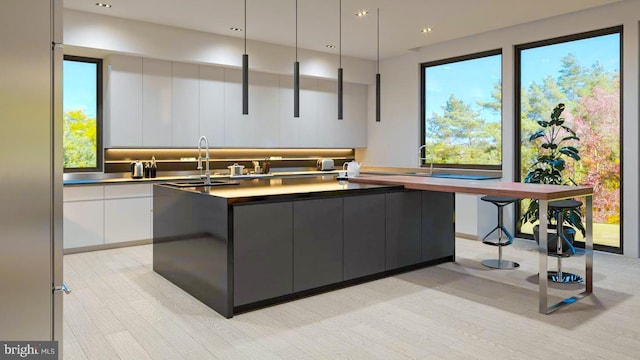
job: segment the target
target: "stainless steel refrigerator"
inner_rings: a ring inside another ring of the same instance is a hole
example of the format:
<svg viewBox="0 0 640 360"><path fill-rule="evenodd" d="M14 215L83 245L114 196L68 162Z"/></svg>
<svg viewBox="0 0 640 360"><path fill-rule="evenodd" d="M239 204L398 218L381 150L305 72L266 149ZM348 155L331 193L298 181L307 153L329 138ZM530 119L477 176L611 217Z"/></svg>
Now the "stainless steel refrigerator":
<svg viewBox="0 0 640 360"><path fill-rule="evenodd" d="M62 285L62 93L61 81L62 67L62 0L1 0L0 6L0 341L25 340L37 341L62 340L62 294L53 289Z"/></svg>

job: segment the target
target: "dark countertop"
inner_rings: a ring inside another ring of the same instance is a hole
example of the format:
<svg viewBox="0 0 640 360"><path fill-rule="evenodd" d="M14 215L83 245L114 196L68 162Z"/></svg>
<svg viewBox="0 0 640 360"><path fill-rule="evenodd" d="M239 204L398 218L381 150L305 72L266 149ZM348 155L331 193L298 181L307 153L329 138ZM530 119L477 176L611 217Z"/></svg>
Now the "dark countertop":
<svg viewBox="0 0 640 360"><path fill-rule="evenodd" d="M390 189L404 189L401 185L360 184L337 179L335 174L326 175L291 177L279 177L242 180L236 185L204 187L189 187L179 188L168 185L157 184L161 186L174 189L178 191L185 191L228 199L228 203L236 203L276 199L280 200L295 199L319 196L343 196L346 192L353 193L372 192L370 193L384 192Z"/></svg>
<svg viewBox="0 0 640 360"><path fill-rule="evenodd" d="M149 183L153 184L177 181L192 181L201 180L198 174L176 174L163 176L159 176L155 178L148 178L134 179L128 174L91 174L87 175L83 174L79 175L78 174L66 175L63 181L64 186L108 185L127 184L142 184ZM326 174L331 174L335 177L338 170L330 171L297 171L275 172L271 173L267 178L290 176L298 176ZM212 179L230 179L229 175L216 175L211 176ZM250 175L246 175L241 177L237 177L234 179L247 179Z"/></svg>
<svg viewBox="0 0 640 360"><path fill-rule="evenodd" d="M72 173L64 174L64 186L108 185L127 184L163 183L178 181L191 181L200 180L198 172L194 171L188 171L184 172L161 172L157 178L152 178L132 179L129 173ZM468 170L434 169L434 173L433 177L457 179L478 180L500 179L502 175L500 171ZM372 167L364 167L360 170L362 175L393 175L428 176L428 169L420 168L394 168ZM272 172L268 178L277 177L292 177L309 175L310 176L332 174L334 177L340 169L336 169L331 171L317 171L306 168L299 168L286 171L278 170ZM219 180L230 179L228 173L222 174L215 173L210 178ZM235 180L246 179L247 176L231 178Z"/></svg>

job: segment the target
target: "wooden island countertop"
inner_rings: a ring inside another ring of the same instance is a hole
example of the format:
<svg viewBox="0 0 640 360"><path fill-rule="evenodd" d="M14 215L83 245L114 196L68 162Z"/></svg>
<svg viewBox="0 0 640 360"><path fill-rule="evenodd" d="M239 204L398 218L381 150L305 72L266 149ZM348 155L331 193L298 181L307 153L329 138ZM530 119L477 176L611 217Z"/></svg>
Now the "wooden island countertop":
<svg viewBox="0 0 640 360"><path fill-rule="evenodd" d="M486 180L470 180L435 178L424 176L404 176L400 175L380 176L370 176L369 175L349 179L350 182L359 183L387 185L403 185L406 189L459 193L507 196L544 200L551 200L574 197L581 197L593 194L593 188L584 186L575 186L540 184L534 184Z"/></svg>

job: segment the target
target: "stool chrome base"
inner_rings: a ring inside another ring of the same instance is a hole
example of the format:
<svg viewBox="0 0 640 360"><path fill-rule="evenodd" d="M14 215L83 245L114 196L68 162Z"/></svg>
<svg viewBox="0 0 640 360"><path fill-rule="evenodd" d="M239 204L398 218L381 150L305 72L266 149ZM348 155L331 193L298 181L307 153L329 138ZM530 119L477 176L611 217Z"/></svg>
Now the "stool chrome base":
<svg viewBox="0 0 640 360"><path fill-rule="evenodd" d="M569 284L573 284L582 283L584 279L580 276L572 273L562 272L562 278L558 277L558 272L556 271L548 271L547 276L548 280L552 282L558 283Z"/></svg>
<svg viewBox="0 0 640 360"><path fill-rule="evenodd" d="M491 259L486 259L488 260L484 260L480 263L485 266L490 268L501 269L515 269L521 266L517 263L512 261L507 260Z"/></svg>

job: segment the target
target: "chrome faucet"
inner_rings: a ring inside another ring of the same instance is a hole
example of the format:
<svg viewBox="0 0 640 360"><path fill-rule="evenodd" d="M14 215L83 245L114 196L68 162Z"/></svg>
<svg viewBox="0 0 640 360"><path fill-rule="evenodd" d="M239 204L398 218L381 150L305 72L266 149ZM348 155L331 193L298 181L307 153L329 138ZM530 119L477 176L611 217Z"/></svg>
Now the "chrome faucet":
<svg viewBox="0 0 640 360"><path fill-rule="evenodd" d="M426 152L427 144L423 144L425 145L420 146L418 150L419 154L419 165L421 168L422 164L422 160L426 160ZM433 149L430 148L430 160L429 175L433 175ZM424 150L425 148L425 157L421 157L423 148Z"/></svg>
<svg viewBox="0 0 640 360"><path fill-rule="evenodd" d="M209 162L210 158L209 149L209 144L207 139L205 136L201 136L199 140L198 147L198 164L197 169L200 170L200 177L205 179L205 185L211 185L210 174ZM202 170L203 170L202 163L202 159L201 152L203 139L205 144L205 150L206 170L203 177Z"/></svg>

